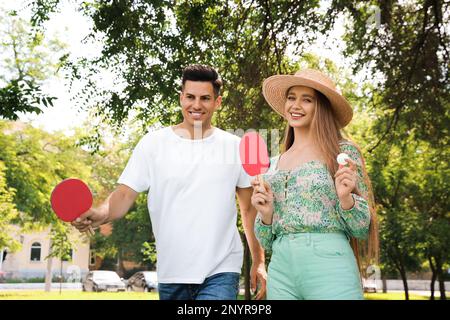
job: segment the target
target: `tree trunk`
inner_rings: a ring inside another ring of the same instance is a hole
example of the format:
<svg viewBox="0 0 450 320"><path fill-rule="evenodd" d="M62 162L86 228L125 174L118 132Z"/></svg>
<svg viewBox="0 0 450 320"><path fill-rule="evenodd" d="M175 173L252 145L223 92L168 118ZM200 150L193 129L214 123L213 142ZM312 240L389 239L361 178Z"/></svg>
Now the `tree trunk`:
<svg viewBox="0 0 450 320"><path fill-rule="evenodd" d="M117 270L116 270L120 277L123 277L124 275L124 269L123 258L122 249L119 249L118 251L118 255Z"/></svg>
<svg viewBox="0 0 450 320"><path fill-rule="evenodd" d="M401 256L401 254L395 247L394 250L392 257L391 257L394 264L402 279L403 284L405 293L405 300L409 300L408 284L407 283L406 271Z"/></svg>
<svg viewBox="0 0 450 320"><path fill-rule="evenodd" d="M430 265L430 268L432 272L432 275L430 287L431 294L430 296L430 300L434 300L435 299L434 294L435 281L437 276L436 269L433 263L432 258L431 256L428 256L428 260Z"/></svg>
<svg viewBox="0 0 450 320"><path fill-rule="evenodd" d="M3 258L4 254L4 250L3 247L0 251L0 271L2 271Z"/></svg>
<svg viewBox="0 0 450 320"><path fill-rule="evenodd" d="M444 274L442 266L441 259L435 256L436 265L437 277L439 284L440 296L440 300L446 300L445 286L444 279Z"/></svg>
<svg viewBox="0 0 450 320"><path fill-rule="evenodd" d="M405 300L409 300L409 293L407 280L406 273L405 269L403 265L400 260L399 265L399 272L401 276L403 282L405 294Z"/></svg>
<svg viewBox="0 0 450 320"><path fill-rule="evenodd" d="M61 259L60 264L60 285L59 292L61 295L62 291L62 275L63 267L62 254L60 258Z"/></svg>
<svg viewBox="0 0 450 320"><path fill-rule="evenodd" d="M442 300L446 300L446 296L445 287L444 279L442 271L442 269L438 274L439 287L440 293L440 299Z"/></svg>
<svg viewBox="0 0 450 320"><path fill-rule="evenodd" d="M401 275L404 287L405 295L405 300L409 300L409 293L407 281L406 274L405 275L402 271Z"/></svg>
<svg viewBox="0 0 450 320"><path fill-rule="evenodd" d="M387 293L387 281L385 276L383 276L382 279L382 291L383 293Z"/></svg>
<svg viewBox="0 0 450 320"><path fill-rule="evenodd" d="M46 292L50 292L51 291L52 275L52 262L53 258L52 257L48 257L47 260L47 266L45 280L45 290ZM52 242L50 238L49 244L49 248L48 255L50 255L52 251Z"/></svg>

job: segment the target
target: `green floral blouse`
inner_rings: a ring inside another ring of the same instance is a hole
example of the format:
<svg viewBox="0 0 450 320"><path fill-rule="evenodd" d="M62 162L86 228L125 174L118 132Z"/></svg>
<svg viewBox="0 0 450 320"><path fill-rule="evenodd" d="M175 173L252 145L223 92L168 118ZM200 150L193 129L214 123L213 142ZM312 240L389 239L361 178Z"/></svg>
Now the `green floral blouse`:
<svg viewBox="0 0 450 320"><path fill-rule="evenodd" d="M290 170L281 170L277 168L279 156L272 158L269 171L262 176L270 185L274 195L274 212L271 226L262 223L259 213L255 223L255 234L262 246L267 250L271 250L273 240L280 235L305 232L314 233L344 232L347 236L366 239L370 223L370 213L367 201L368 188L363 179L361 155L355 146L347 142L340 142L341 152L345 152L357 163L358 189L362 196L352 194L355 201L354 206L348 210L342 209L336 191L334 181L325 164L317 160L310 161Z"/></svg>

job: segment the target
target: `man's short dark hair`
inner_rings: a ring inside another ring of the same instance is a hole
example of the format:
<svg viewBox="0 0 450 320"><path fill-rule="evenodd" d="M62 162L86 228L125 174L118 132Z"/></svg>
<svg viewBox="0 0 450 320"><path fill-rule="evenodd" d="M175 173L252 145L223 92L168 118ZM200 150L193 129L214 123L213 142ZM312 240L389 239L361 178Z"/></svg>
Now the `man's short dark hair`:
<svg viewBox="0 0 450 320"><path fill-rule="evenodd" d="M211 67L204 65L196 64L194 65L190 65L183 69L182 78L182 89L184 89L184 85L186 81L199 81L210 82L213 86L214 92L216 97L220 95L220 90L222 85L222 81L219 75L215 69Z"/></svg>

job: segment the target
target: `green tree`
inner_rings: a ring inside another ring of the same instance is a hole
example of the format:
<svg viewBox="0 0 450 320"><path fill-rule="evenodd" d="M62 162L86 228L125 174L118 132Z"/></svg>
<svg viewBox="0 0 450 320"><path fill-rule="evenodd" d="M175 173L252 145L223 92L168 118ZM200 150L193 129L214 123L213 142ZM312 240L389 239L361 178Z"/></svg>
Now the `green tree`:
<svg viewBox="0 0 450 320"><path fill-rule="evenodd" d="M346 54L354 59L354 71L366 70L367 79L371 79L380 98L373 100L373 106L379 111L380 117L375 127L379 135L372 148L376 147L383 141L402 142L413 129L417 139L428 141L438 148L443 148L448 145L449 107L450 96L449 85L450 56L448 50L450 42L447 26L450 18L447 13L450 5L448 1L419 0L415 1L359 1L333 0L328 16L332 21L340 11L347 12L350 20L345 38L347 45Z"/></svg>
<svg viewBox="0 0 450 320"><path fill-rule="evenodd" d="M91 185L90 178L91 170L86 164L87 152L75 146L75 139L62 136L60 133L50 134L25 124L9 122L0 122L0 158L6 166L6 175L7 186L15 190L13 201L20 213L12 222L31 229L37 226L47 226L57 219L50 206L49 199L54 186L62 180L71 177L77 177L86 181Z"/></svg>
<svg viewBox="0 0 450 320"><path fill-rule="evenodd" d="M85 103L84 98L94 101L90 107L98 110L97 114L116 125L122 124L132 111L134 116L146 124L158 121L164 125L180 121L178 102L179 80L182 68L188 64L201 62L217 66L225 82L223 110L217 115L217 124L227 123L228 128L259 128L275 122L279 124L280 120L263 107L264 103L260 90L261 81L270 74L294 71L294 67L285 56L289 46L293 44L298 51L315 37L314 32L324 15L317 12L319 1L309 1L294 5L287 2L205 1L140 1L123 0L114 2L100 1L82 4L81 10L92 19L94 26L90 39L102 34L104 40L101 56L93 59L83 58L77 61L67 61L74 79L87 79L88 83L81 93L79 102ZM93 76L106 69L116 77L117 88L100 89ZM36 1L34 21L39 23L45 20L50 10L55 10L54 1ZM301 37L290 37L301 30Z"/></svg>
<svg viewBox="0 0 450 320"><path fill-rule="evenodd" d="M43 108L53 106L53 102L56 98L43 92L42 89L44 82L57 72L64 58L62 51L66 46L56 39L45 39L42 32L33 32L29 22L19 17L16 12L7 12L0 6L0 39L2 45L0 49L0 54L5 58L0 61L0 118L13 120L17 120L20 112L38 114L42 112ZM58 53L62 57L55 57Z"/></svg>
<svg viewBox="0 0 450 320"><path fill-rule="evenodd" d="M449 162L440 160L442 158L448 158L448 148L443 150L434 148L430 143L420 141L416 145L415 152L411 159L414 164L414 170L411 170L410 175L411 176L409 201L410 207L418 213L421 228L420 231L421 236L420 241L424 260L428 261L428 265L432 272L431 291L431 298L434 299L434 287L436 278L439 283L440 298L444 300L446 297L444 281L446 267L448 268L450 261L449 247L450 239L450 216L449 197L448 193L450 177Z"/></svg>
<svg viewBox="0 0 450 320"><path fill-rule="evenodd" d="M51 283L52 275L51 267L52 263L52 258L58 258L60 261L60 294L63 279L62 272L63 260L69 260L72 258L70 254L72 252L74 243L70 240L69 235L70 229L68 225L58 221L52 225L50 233L50 246L49 255L44 259L48 259L48 267L46 277L46 282L47 286L46 291L50 291L50 286L47 285Z"/></svg>
<svg viewBox="0 0 450 320"><path fill-rule="evenodd" d="M5 167L4 163L0 159L0 230L2 230L0 233L0 248L8 247L11 252L17 250L20 246L19 242L13 239L11 235L12 230L11 226L11 222L18 216L18 213L15 205L13 202L14 193L14 189L7 186L5 175Z"/></svg>
<svg viewBox="0 0 450 320"><path fill-rule="evenodd" d="M135 204L124 218L113 222L113 231L109 240L117 248L117 252L119 264L119 270L123 275L124 269L123 264L123 260L132 261L142 265L144 261L148 261L146 266L153 269L154 265L143 252L147 245L151 245L154 241L147 205L146 196L145 194L141 194Z"/></svg>
<svg viewBox="0 0 450 320"><path fill-rule="evenodd" d="M59 257L65 254L67 245L64 240L71 228L59 221L51 208L49 199L53 189L61 180L71 177L77 177L87 182L94 190L98 190L97 184L91 177L91 170L88 164L89 153L76 146L76 137L66 137L59 133L51 134L19 122L12 122L0 121L0 162L1 166L0 175L0 182L4 182L1 189L2 205L2 217L0 221L18 226L24 231L31 231L51 226L52 242L52 251ZM10 228L0 228L0 239L11 239ZM48 278L51 279L51 268L47 268ZM49 259L54 256L50 254Z"/></svg>
<svg viewBox="0 0 450 320"><path fill-rule="evenodd" d="M164 125L179 120L176 93L181 67L194 62L209 63L218 67L226 83L231 85L224 91L224 105L222 118L241 127L259 127L271 117L260 107L265 104L261 96L260 87L262 80L269 75L294 71L286 55L288 48L296 54L303 55L308 46L318 33L326 33L333 28L337 17L347 14L346 55L354 60L354 71L365 69L381 99L373 100L382 117L377 124L378 136L373 148L397 131L405 133L414 127L419 135L443 147L448 135L448 102L449 38L445 27L449 18L445 13L450 3L440 1L420 0L412 2L396 1L361 1L335 0L322 6L328 10L321 12L319 0L294 3L282 1L164 1L124 0L111 2L98 0L81 6L86 15L91 17L94 25L92 37L103 35L104 43L101 57L71 63L76 78L85 77L95 74L102 68L111 69L121 84L120 90L97 90L95 84L89 81L85 92L89 97L98 91L102 102L96 104L105 117L119 124L135 109L139 118L149 122L157 117ZM59 0L34 1L34 24L48 20L49 13L56 10Z"/></svg>
<svg viewBox="0 0 450 320"><path fill-rule="evenodd" d="M433 274L432 281L434 288L434 280L438 278L442 287L444 275L444 265L449 262L448 253L448 236L450 221L448 214L448 185L446 181L448 176L448 162L439 161L443 151L415 138L413 133L402 147L382 145L376 150L372 163L373 169L380 174L375 175L374 184L380 208L379 212L381 229L382 266L384 271L392 274L392 270L398 272L403 279L406 295L408 290L406 273L419 270L427 260ZM441 290L441 298L445 298L445 290Z"/></svg>
<svg viewBox="0 0 450 320"><path fill-rule="evenodd" d="M449 2L423 0L410 2L392 1L333 1L329 11L331 21L336 17L332 13L346 11L350 18L345 39L347 44L346 54L354 59L354 71L365 71L366 77L372 84L372 89L367 92L369 105L375 117L371 127L374 134L370 141L369 153L373 160L369 162L373 173L376 198L380 206L382 260L386 271L394 269L412 271L424 260L428 260L432 273L432 287L436 278L443 278L442 269L448 259L448 236L448 188L444 182L448 174L449 87L448 82L450 57L448 51L449 37L447 28L449 16L444 14L449 8ZM398 260L403 260L404 267L400 267ZM445 291L441 289L441 298L445 297ZM436 259L430 258L431 254L436 255Z"/></svg>

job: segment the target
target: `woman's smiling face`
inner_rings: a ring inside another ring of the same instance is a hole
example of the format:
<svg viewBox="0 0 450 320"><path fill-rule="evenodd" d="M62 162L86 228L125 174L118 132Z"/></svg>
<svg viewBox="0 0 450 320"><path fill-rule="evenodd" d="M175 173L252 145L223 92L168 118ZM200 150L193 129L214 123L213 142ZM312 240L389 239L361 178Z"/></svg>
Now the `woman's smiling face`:
<svg viewBox="0 0 450 320"><path fill-rule="evenodd" d="M287 95L284 110L285 116L290 126L295 127L307 127L311 125L315 110L317 96L315 90L311 88L302 86L294 86L287 91Z"/></svg>

